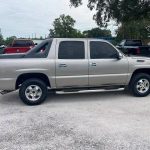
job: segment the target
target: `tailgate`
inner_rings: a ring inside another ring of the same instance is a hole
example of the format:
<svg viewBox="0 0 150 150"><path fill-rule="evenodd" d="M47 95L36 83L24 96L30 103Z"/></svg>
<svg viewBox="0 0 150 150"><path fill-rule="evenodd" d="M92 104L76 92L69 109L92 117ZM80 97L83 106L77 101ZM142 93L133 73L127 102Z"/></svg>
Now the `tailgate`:
<svg viewBox="0 0 150 150"><path fill-rule="evenodd" d="M10 47L6 48L4 52L5 54L14 53L25 53L30 50L30 47L11 47L9 48Z"/></svg>

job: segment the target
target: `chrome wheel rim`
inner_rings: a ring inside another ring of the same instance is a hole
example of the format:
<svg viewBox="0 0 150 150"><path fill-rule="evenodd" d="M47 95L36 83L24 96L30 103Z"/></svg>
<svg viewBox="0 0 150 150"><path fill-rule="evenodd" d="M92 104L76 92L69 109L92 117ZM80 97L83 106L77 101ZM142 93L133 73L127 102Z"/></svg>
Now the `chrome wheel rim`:
<svg viewBox="0 0 150 150"><path fill-rule="evenodd" d="M142 94L146 93L149 89L150 88L150 84L148 80L146 79L140 79L137 83L136 87L138 92Z"/></svg>
<svg viewBox="0 0 150 150"><path fill-rule="evenodd" d="M39 100L41 98L42 94L42 89L37 85L31 85L27 87L25 91L25 95L27 99L34 102L35 101Z"/></svg>

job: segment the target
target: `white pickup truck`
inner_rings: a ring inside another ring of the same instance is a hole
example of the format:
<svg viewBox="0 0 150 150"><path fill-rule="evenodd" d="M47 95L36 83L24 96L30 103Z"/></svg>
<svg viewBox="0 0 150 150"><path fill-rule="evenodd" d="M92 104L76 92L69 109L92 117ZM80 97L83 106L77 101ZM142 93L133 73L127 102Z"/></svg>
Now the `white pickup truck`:
<svg viewBox="0 0 150 150"><path fill-rule="evenodd" d="M58 90L67 91L75 90L78 91L84 89L115 89L124 87L128 87L131 92L136 96L142 97L147 96L150 92L150 58L142 57L127 57L123 54L111 44L106 41L93 39L72 39L56 38L54 39L48 39L44 41L40 44L32 49L28 52L24 54L9 54L0 55L0 90L15 90L19 89L19 93L20 97L25 104L32 105L37 105L42 103L46 99L47 95L48 89L56 91Z"/></svg>

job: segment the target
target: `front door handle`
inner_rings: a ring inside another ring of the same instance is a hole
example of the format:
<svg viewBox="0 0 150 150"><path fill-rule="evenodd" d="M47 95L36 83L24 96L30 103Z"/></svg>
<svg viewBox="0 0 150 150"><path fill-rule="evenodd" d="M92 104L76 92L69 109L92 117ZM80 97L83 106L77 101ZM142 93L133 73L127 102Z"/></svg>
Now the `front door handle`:
<svg viewBox="0 0 150 150"><path fill-rule="evenodd" d="M59 67L67 67L67 65L65 64L60 64Z"/></svg>
<svg viewBox="0 0 150 150"><path fill-rule="evenodd" d="M91 63L91 65L92 67L96 67L98 65L95 63Z"/></svg>

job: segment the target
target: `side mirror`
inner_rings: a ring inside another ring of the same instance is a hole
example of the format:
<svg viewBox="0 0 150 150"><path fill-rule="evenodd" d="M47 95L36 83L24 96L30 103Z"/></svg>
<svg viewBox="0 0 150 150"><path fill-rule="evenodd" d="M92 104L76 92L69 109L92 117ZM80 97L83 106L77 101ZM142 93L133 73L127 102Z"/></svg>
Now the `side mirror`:
<svg viewBox="0 0 150 150"><path fill-rule="evenodd" d="M121 53L117 52L116 54L116 58L119 60L120 60L124 57L123 56Z"/></svg>

